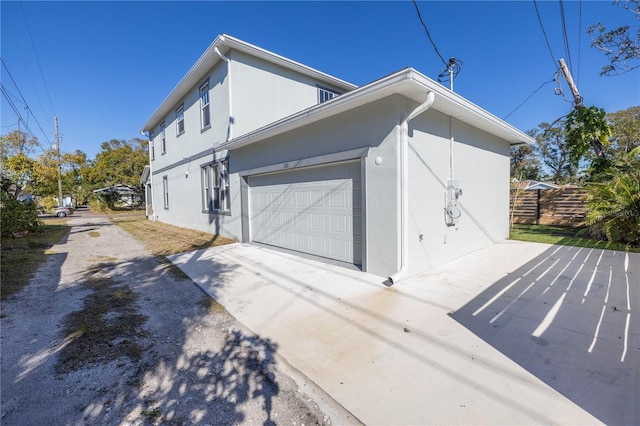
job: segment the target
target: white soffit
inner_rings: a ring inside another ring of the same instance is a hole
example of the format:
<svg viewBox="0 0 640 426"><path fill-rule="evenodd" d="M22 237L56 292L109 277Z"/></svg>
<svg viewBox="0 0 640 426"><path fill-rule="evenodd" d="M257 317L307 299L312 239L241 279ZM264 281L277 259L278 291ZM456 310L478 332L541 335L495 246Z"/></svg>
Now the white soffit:
<svg viewBox="0 0 640 426"><path fill-rule="evenodd" d="M428 92L433 91L436 95L432 108L507 141L512 145L536 143L533 139L519 130L467 100L411 68L407 68L325 102L304 110L222 144L221 147L228 149L239 148L295 129L395 94L401 95L420 103L426 100Z"/></svg>

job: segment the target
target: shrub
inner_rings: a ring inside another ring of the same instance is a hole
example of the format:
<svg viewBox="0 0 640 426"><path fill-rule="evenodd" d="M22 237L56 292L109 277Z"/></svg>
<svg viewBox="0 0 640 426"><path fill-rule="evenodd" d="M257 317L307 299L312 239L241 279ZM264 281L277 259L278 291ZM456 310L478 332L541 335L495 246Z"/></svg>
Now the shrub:
<svg viewBox="0 0 640 426"><path fill-rule="evenodd" d="M605 237L611 241L620 242L635 246L640 246L640 149L636 148L611 164L608 169L600 172L596 181L587 185L588 196L587 203L588 212L587 221L591 228L591 232L594 237Z"/></svg>
<svg viewBox="0 0 640 426"><path fill-rule="evenodd" d="M3 197L0 210L0 227L2 236L10 236L16 233L21 233L27 231L34 231L38 229L40 223L38 219L37 206L34 202L23 202L7 197Z"/></svg>

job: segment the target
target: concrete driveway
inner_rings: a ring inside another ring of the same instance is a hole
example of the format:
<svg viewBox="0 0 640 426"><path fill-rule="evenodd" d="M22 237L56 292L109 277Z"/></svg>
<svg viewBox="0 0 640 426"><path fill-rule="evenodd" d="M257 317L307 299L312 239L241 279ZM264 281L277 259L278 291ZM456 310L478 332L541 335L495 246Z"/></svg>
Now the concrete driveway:
<svg viewBox="0 0 640 426"><path fill-rule="evenodd" d="M636 254L507 241L453 261L422 276L414 277L389 288L382 284L383 278L243 243L174 255L171 260L253 332L278 344L278 353L366 425L427 424L640 424L640 322L640 254Z"/></svg>

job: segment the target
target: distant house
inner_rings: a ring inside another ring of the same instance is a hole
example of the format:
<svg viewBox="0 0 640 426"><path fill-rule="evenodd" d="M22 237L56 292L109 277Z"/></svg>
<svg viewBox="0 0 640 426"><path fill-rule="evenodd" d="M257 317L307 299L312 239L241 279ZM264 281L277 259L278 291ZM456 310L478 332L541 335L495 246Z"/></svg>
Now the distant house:
<svg viewBox="0 0 640 426"><path fill-rule="evenodd" d="M130 207L141 204L142 199L141 195L138 189L134 187L126 185L120 184L94 190L93 191L94 194L117 194L117 202L118 202L125 206Z"/></svg>
<svg viewBox="0 0 640 426"><path fill-rule="evenodd" d="M265 244L359 266L364 271L390 278L391 283L509 237L509 174L510 146L535 142L529 136L413 69L404 69L359 87L227 35L219 35L141 128L150 136L150 168L143 177L152 203L151 217L164 222L226 236L242 241Z"/></svg>

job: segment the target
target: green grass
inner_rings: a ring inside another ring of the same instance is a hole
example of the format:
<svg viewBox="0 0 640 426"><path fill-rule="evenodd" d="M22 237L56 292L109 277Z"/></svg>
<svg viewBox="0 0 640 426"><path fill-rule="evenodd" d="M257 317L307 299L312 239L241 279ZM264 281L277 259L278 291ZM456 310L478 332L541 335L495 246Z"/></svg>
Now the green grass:
<svg viewBox="0 0 640 426"><path fill-rule="evenodd" d="M21 238L1 238L1 258L0 294L2 300L19 291L28 284L30 279L39 266L46 260L48 248L59 241L69 232L70 228L64 221L47 221L38 231L29 233Z"/></svg>
<svg viewBox="0 0 640 426"><path fill-rule="evenodd" d="M613 242L594 239L588 236L588 230L585 228L577 228L561 226L541 225L530 225L516 224L510 230L510 239L515 240L581 247L602 249L633 252L640 252L640 248L630 246L620 243Z"/></svg>

